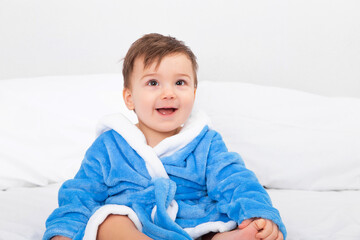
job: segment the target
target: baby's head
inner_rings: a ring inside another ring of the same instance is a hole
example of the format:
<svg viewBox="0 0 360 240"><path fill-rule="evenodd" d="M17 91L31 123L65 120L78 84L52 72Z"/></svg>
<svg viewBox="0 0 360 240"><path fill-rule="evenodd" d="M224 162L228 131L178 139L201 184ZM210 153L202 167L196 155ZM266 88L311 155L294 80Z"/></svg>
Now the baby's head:
<svg viewBox="0 0 360 240"><path fill-rule="evenodd" d="M193 71L195 84L195 89L197 86L197 71L198 65L196 59L196 57L190 49L190 48L185 45L184 42L178 40L173 37L169 36L164 36L160 34L154 33L145 35L133 43L129 49L124 59L123 67L122 71L124 80L124 88L130 88L131 84L131 76L134 66L135 59L142 58L145 68L149 67L154 61L158 67L164 57L172 54L181 53L188 57L191 62Z"/></svg>
<svg viewBox="0 0 360 240"><path fill-rule="evenodd" d="M197 67L196 57L192 52L183 42L179 41L172 37L163 36L159 34L148 34L139 39L132 44L125 58L123 67L124 85L123 95L126 106L135 112L139 121L138 126L147 139L149 145L154 145L152 139L156 138L159 140L177 133L190 115L194 103L197 84L197 79L196 75Z"/></svg>

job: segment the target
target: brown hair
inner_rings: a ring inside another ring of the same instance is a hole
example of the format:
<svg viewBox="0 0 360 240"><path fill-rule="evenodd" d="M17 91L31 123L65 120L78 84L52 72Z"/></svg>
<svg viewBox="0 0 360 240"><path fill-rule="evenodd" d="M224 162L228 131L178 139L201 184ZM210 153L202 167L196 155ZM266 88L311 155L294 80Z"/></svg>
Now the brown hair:
<svg viewBox="0 0 360 240"><path fill-rule="evenodd" d="M195 88L197 87L197 70L198 66L197 64L196 57L190 49L190 48L185 45L184 42L178 40L173 37L169 36L164 36L160 34L154 33L150 33L152 34L147 34L137 40L132 44L125 57L124 60L122 73L124 78L124 88L130 88L130 76L133 70L134 64L135 59L139 57L144 57L144 66L145 68L152 64L152 63L157 62L157 67L161 62L162 58L170 54L177 53L183 53L191 60L194 74L194 78Z"/></svg>

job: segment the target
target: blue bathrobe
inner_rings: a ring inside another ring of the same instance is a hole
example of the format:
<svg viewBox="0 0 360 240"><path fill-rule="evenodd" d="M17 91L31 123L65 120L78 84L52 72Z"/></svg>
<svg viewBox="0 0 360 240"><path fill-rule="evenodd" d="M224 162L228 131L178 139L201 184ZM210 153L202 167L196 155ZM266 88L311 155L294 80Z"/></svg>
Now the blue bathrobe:
<svg viewBox="0 0 360 240"><path fill-rule="evenodd" d="M286 238L286 230L278 211L273 207L268 194L258 181L254 173L246 168L240 156L236 153L228 151L219 133L212 129L206 116L199 113L192 115L178 134L162 141L154 149L147 145L145 137L136 126L119 113L104 118L98 128L98 137L86 153L80 169L74 178L65 182L59 190L59 206L49 217L46 223L46 231L42 239L46 240L56 235L60 235L75 239L96 239L97 229L109 214L127 215L138 229L153 239L166 240L172 239L181 240L196 238L210 232L220 232L232 230L245 219L257 217L273 220Z"/></svg>

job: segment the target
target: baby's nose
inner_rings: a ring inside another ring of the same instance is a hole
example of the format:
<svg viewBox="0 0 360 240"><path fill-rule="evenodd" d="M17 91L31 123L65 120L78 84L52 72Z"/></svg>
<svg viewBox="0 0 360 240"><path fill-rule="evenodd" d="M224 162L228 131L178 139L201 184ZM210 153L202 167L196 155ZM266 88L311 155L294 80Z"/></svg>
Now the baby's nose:
<svg viewBox="0 0 360 240"><path fill-rule="evenodd" d="M162 93L161 98L164 99L171 99L176 97L174 96L176 96L173 88L171 87L164 87Z"/></svg>

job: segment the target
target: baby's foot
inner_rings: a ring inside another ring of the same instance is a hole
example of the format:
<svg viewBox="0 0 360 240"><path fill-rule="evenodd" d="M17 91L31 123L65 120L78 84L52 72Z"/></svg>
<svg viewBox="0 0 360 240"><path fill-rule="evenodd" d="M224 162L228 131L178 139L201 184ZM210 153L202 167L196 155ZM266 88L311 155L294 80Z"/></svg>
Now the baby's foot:
<svg viewBox="0 0 360 240"><path fill-rule="evenodd" d="M263 222L252 221L248 226L243 229L241 229L237 228L231 231L220 233L215 234L212 239L213 240L256 240L255 234L256 235L257 234L259 230L260 230L265 226L261 226Z"/></svg>

